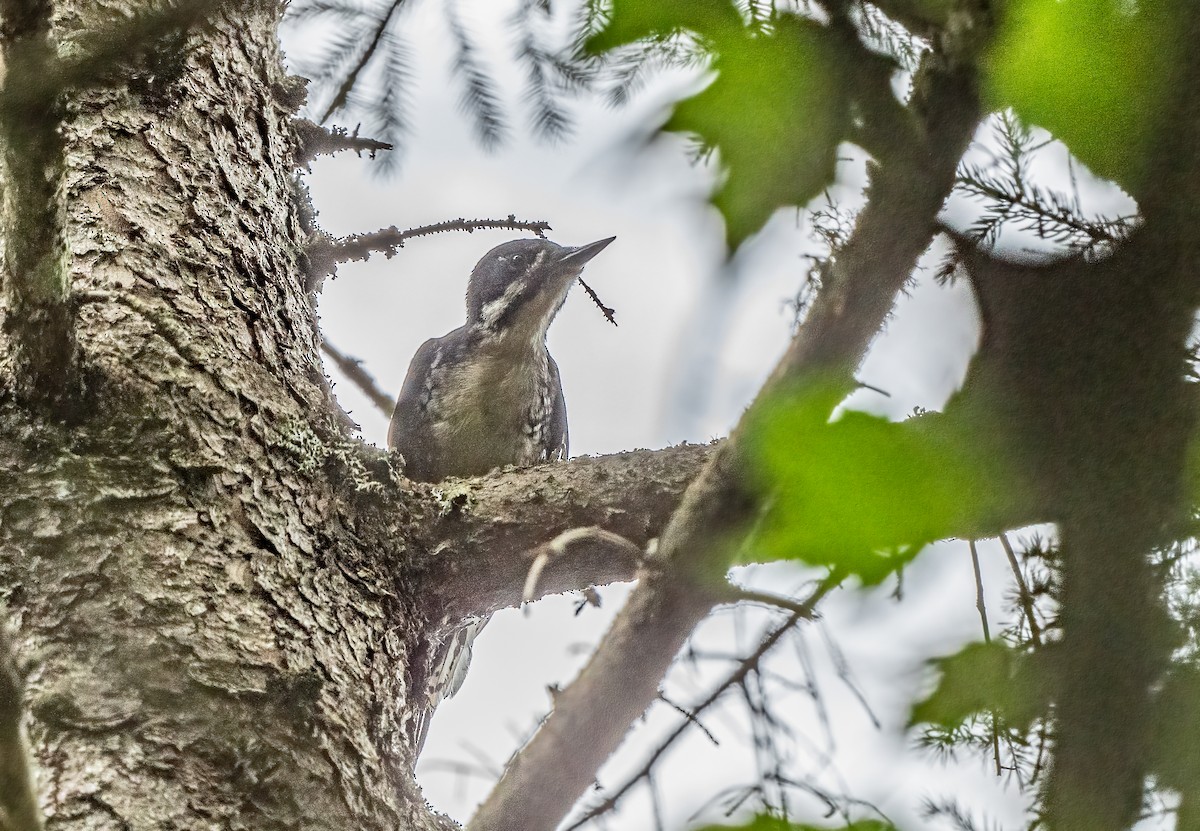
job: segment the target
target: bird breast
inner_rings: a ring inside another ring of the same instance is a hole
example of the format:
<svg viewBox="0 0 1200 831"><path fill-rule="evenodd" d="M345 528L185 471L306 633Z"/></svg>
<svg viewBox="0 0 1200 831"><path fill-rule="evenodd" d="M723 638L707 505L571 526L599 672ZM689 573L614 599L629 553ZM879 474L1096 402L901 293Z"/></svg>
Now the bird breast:
<svg viewBox="0 0 1200 831"><path fill-rule="evenodd" d="M456 460L448 475L478 475L498 466L532 464L542 459L542 427L549 404L547 387L549 379L548 356L544 346L527 354L481 352L470 361L442 367L443 376L437 384L445 395L443 412L454 416L433 424L435 440L446 450L442 457Z"/></svg>

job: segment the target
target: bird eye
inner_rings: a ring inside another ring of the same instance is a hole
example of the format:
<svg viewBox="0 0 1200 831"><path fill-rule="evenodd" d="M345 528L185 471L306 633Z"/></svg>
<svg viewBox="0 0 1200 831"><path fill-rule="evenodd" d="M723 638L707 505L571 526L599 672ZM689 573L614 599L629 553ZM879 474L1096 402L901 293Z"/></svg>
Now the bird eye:
<svg viewBox="0 0 1200 831"><path fill-rule="evenodd" d="M520 265L523 261L523 256L519 254L514 254L511 259L512 263L515 265Z"/></svg>

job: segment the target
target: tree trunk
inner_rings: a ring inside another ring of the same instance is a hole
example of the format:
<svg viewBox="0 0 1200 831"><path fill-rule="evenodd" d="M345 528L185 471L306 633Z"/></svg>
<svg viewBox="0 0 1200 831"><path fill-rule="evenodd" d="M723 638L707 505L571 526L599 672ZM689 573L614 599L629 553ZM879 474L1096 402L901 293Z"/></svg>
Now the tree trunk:
<svg viewBox="0 0 1200 831"><path fill-rule="evenodd" d="M152 72L73 100L64 125L63 248L72 288L82 390L64 420L41 416L12 394L20 379L9 361L0 420L0 578L27 678L31 738L48 827L106 828L433 828L444 822L427 811L411 772L408 660L424 624L414 602L413 553L402 544L410 519L401 498L373 517L399 542L382 558L360 548L348 497L364 489L394 489L385 464L369 474L342 435L318 354L314 294L305 281L304 189L295 176L294 81L283 73L275 34L279 7L262 4L216 15L208 27L160 53ZM97 23L92 3L56 9L52 34L61 42Z"/></svg>

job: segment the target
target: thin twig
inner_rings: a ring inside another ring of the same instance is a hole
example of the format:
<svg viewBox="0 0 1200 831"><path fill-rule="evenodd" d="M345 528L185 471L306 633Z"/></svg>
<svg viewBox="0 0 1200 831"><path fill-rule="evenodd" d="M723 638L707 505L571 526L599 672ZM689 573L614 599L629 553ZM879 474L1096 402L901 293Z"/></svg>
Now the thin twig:
<svg viewBox="0 0 1200 831"><path fill-rule="evenodd" d="M538 583L545 567L555 560L569 553L567 548L582 543L603 547L636 561L642 557L642 550L623 536L595 526L570 529L560 534L550 541L534 550L534 559L527 573L523 591L523 603L528 603L535 599Z"/></svg>
<svg viewBox="0 0 1200 831"><path fill-rule="evenodd" d="M818 626L817 630L820 635L836 671L838 679L850 690L862 707L876 729L880 729L883 725L871 707L865 695L853 681L849 662L843 653L824 626Z"/></svg>
<svg viewBox="0 0 1200 831"><path fill-rule="evenodd" d="M792 612L787 619L762 639L757 648L702 701L692 709L686 717L650 755L640 769L609 795L598 805L567 827L567 831L571 831L612 810L625 795L639 782L649 777L658 761L691 724L697 723L698 716L721 698L729 689L741 685L750 674L754 672L763 658L799 621L811 618L819 601L845 578L840 572L834 572L825 578L809 595L798 610Z"/></svg>
<svg viewBox="0 0 1200 831"><path fill-rule="evenodd" d="M659 699L673 709L682 715L702 731L714 746L719 746L720 742L710 730L690 711L669 699L666 694L660 691L659 695Z"/></svg>
<svg viewBox="0 0 1200 831"><path fill-rule="evenodd" d="M811 619L815 612L808 603L808 601L798 601L794 599L769 593L752 590L732 585L728 585L723 602L734 604L744 602L766 605L789 611L793 614L800 614Z"/></svg>
<svg viewBox="0 0 1200 831"><path fill-rule="evenodd" d="M1018 586L1018 597L1030 629L1030 641L1039 648L1042 644L1041 637L1041 629L1036 619L1034 601L1021 569L1020 564L1006 534L1001 532L999 538L1006 554Z"/></svg>
<svg viewBox="0 0 1200 831"><path fill-rule="evenodd" d="M615 319L615 310L605 305L599 298L595 291L580 277L578 280L590 298L601 311L607 321L616 326L618 325Z"/></svg>
<svg viewBox="0 0 1200 831"><path fill-rule="evenodd" d="M971 538L968 543L972 561L976 591L976 607L980 617L985 643L991 643L989 624L987 617L980 563L975 540Z"/></svg>
<svg viewBox="0 0 1200 831"><path fill-rule="evenodd" d="M972 561L976 587L976 607L980 616L985 643L991 643L990 633L986 610L980 563L975 540L971 538L968 543ZM1000 757L998 719L994 708L990 711L991 729L991 738L996 775L1001 776L1003 770Z"/></svg>
<svg viewBox="0 0 1200 831"><path fill-rule="evenodd" d="M338 263L367 260L373 252L381 252L389 259L394 256L407 240L450 231L465 231L469 233L482 229L507 229L533 232L541 238L550 227L549 222L519 220L512 213L505 219L470 219L460 218L409 229L402 231L394 226L367 234L351 235L339 240L324 238L309 245L308 254L313 275L319 277L330 274Z"/></svg>
<svg viewBox="0 0 1200 831"><path fill-rule="evenodd" d="M390 418L394 407L394 399L383 391L368 372L362 368L361 360L349 356L336 349L326 338L322 337L321 347L348 380L358 388L385 417Z"/></svg>
<svg viewBox="0 0 1200 831"><path fill-rule="evenodd" d="M651 801L651 805L655 831L665 831L662 814L661 797L653 773L647 774L647 783Z"/></svg>

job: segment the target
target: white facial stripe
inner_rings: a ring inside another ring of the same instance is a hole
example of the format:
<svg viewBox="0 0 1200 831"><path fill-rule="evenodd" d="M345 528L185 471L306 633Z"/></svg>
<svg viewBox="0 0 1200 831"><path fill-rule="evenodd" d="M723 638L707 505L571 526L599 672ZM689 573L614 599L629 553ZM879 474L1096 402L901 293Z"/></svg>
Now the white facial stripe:
<svg viewBox="0 0 1200 831"><path fill-rule="evenodd" d="M500 317L504 312L516 299L521 293L525 286L524 281L518 281L507 286L502 296L485 304L481 310L481 321L486 328L494 328L498 322Z"/></svg>

